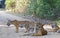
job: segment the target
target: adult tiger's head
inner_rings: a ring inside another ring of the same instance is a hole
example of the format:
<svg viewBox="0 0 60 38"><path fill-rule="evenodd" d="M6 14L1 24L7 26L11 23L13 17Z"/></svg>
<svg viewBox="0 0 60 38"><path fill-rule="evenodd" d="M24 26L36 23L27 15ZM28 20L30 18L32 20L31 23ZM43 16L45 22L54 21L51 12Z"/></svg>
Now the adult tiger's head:
<svg viewBox="0 0 60 38"><path fill-rule="evenodd" d="M12 24L17 24L17 20L12 20L14 21L8 20L7 25L10 26Z"/></svg>
<svg viewBox="0 0 60 38"><path fill-rule="evenodd" d="M7 25L10 26L11 24L11 20L8 20Z"/></svg>

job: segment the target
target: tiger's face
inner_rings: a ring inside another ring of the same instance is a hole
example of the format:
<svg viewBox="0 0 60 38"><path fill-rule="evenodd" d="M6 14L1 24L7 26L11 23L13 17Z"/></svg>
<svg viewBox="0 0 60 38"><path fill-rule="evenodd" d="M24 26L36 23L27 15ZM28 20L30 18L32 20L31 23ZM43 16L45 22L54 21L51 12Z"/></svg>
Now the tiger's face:
<svg viewBox="0 0 60 38"><path fill-rule="evenodd" d="M12 21L10 20L8 20L7 24L9 27L12 23ZM14 21L15 21L15 20L14 19Z"/></svg>

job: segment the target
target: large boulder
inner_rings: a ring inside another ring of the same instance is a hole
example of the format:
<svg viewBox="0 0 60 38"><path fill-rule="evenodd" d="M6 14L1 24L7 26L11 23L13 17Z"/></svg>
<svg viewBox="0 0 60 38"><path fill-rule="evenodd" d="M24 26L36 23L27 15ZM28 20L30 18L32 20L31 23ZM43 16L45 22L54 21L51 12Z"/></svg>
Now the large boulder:
<svg viewBox="0 0 60 38"><path fill-rule="evenodd" d="M44 28L45 29L50 32L58 32L56 31L60 29L59 28L56 24L52 23L54 24L47 24L43 26Z"/></svg>

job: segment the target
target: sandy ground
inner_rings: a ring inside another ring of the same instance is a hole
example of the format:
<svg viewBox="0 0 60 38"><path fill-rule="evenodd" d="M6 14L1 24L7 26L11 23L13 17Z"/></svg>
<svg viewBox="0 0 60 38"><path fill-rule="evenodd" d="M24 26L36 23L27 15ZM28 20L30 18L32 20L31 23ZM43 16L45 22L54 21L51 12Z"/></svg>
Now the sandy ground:
<svg viewBox="0 0 60 38"><path fill-rule="evenodd" d="M15 27L13 26L8 27L7 25L3 25L1 26L0 24L0 38L60 38L60 33L53 32L55 33L51 32L48 32L48 34L44 36L31 36L31 33L24 33L24 28L19 28L19 33L16 33L15 31ZM29 34L30 34L30 35L29 36Z"/></svg>

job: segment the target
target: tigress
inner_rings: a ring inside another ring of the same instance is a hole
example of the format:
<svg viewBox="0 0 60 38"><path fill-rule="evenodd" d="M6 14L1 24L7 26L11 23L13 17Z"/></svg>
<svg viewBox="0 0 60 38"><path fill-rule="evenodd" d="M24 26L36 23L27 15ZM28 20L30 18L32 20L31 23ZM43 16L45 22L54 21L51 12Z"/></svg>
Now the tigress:
<svg viewBox="0 0 60 38"><path fill-rule="evenodd" d="M19 30L19 26L21 26L21 24L25 24L24 25L26 29L25 33L26 32L28 32L29 28L29 26L33 25L34 27L34 32L36 32L36 22L25 21L21 21L13 20L14 21L10 21L6 24L9 26L11 25L9 24L14 24L16 28L16 32L17 34Z"/></svg>

